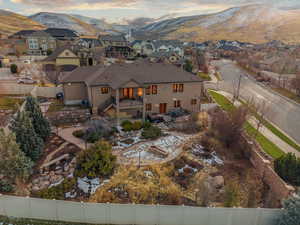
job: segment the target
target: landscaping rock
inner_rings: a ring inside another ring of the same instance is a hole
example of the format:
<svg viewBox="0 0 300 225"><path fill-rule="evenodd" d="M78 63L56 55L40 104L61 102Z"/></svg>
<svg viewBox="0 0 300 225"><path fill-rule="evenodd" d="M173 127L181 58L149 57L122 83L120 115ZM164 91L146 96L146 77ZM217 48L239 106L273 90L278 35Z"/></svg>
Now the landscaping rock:
<svg viewBox="0 0 300 225"><path fill-rule="evenodd" d="M222 176L217 176L212 179L212 184L215 188L219 189L223 187L224 185L224 177Z"/></svg>

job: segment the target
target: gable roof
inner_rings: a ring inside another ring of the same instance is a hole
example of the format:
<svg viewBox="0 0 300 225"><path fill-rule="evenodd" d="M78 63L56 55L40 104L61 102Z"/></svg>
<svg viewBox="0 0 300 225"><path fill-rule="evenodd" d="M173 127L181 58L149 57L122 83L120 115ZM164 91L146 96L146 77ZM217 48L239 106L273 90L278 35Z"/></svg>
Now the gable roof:
<svg viewBox="0 0 300 225"><path fill-rule="evenodd" d="M91 67L82 67L78 68L74 71L64 78L63 83L81 82L85 82L89 86L109 86L115 89L120 87L126 83L133 80L138 83L143 85L159 83L194 82L203 82L200 78L177 67L173 65L169 64L159 63L152 63L145 61L139 61L134 63L128 64L113 64L107 67L100 65L95 66Z"/></svg>
<svg viewBox="0 0 300 225"><path fill-rule="evenodd" d="M46 37L51 38L52 37L53 38L50 34L44 31L40 30L41 31L36 31L26 36L29 37Z"/></svg>
<svg viewBox="0 0 300 225"><path fill-rule="evenodd" d="M46 32L52 36L56 38L74 38L78 37L77 33L74 31L69 29L59 28L49 28L44 31Z"/></svg>
<svg viewBox="0 0 300 225"><path fill-rule="evenodd" d="M38 30L22 30L20 31L19 31L12 35L13 36L28 36L37 31Z"/></svg>
<svg viewBox="0 0 300 225"><path fill-rule="evenodd" d="M42 60L44 62L55 61L58 56L63 52L66 50L68 50L75 54L76 55L71 49L72 48L68 45L60 48L57 48L53 53L46 58Z"/></svg>

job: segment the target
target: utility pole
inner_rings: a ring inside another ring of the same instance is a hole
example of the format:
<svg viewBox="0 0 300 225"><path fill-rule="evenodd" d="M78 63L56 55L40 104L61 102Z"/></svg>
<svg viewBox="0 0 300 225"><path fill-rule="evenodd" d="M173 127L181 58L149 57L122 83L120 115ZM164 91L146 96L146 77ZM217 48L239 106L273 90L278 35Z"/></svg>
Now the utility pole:
<svg viewBox="0 0 300 225"><path fill-rule="evenodd" d="M242 77L242 73L241 75L240 73L238 81L238 85L237 90L234 90L234 93L233 104L236 102L234 101L239 99L240 91Z"/></svg>

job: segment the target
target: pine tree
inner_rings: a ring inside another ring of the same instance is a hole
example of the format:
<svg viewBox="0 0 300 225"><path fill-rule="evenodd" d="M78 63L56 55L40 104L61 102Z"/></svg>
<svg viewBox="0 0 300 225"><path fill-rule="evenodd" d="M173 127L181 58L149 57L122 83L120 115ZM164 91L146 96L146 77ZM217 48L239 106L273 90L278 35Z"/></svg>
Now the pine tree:
<svg viewBox="0 0 300 225"><path fill-rule="evenodd" d="M26 98L26 102L25 109L28 113L29 117L31 118L34 129L37 135L43 139L45 142L51 133L51 129L49 121L45 118L36 99L30 96Z"/></svg>
<svg viewBox="0 0 300 225"><path fill-rule="evenodd" d="M0 128L0 156L1 160L0 167L0 174L3 174L4 176L12 181L14 181L18 178L23 179L25 179L30 175L33 164L31 160L27 157L25 155L20 149L19 145L16 142L16 138L14 134L12 133L8 135L5 135L4 130Z"/></svg>
<svg viewBox="0 0 300 225"><path fill-rule="evenodd" d="M16 137L16 142L20 145L20 149L25 153L25 155L34 161L38 160L42 152L44 142L43 141L36 133L34 129L30 118L29 117L27 112L18 112L17 116L14 118L11 124L11 130L15 133Z"/></svg>
<svg viewBox="0 0 300 225"><path fill-rule="evenodd" d="M299 191L298 195L294 195L294 196L286 200L283 205L284 207L284 211L277 223L277 225L299 225L300 223L300 193Z"/></svg>

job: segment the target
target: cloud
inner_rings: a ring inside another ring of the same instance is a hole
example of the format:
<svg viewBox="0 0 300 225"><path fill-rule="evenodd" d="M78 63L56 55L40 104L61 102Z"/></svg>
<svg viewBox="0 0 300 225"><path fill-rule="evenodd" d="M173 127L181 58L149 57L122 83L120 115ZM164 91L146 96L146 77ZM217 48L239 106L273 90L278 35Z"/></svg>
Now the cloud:
<svg viewBox="0 0 300 225"><path fill-rule="evenodd" d="M49 9L50 6L52 10L54 9L67 11L65 10L100 10L118 8L128 9L129 8L133 8L134 6L138 1L139 0L50 0L52 1L46 0L11 0L11 2L24 5L25 6L30 6L42 9Z"/></svg>

